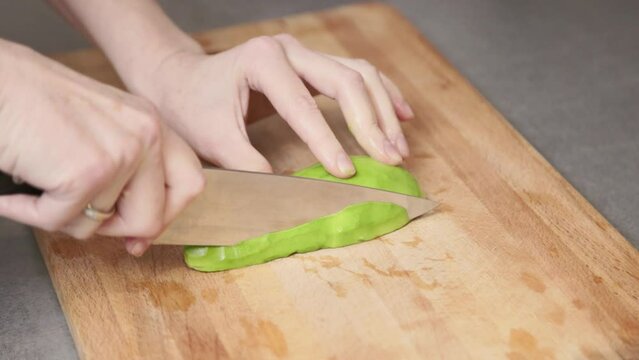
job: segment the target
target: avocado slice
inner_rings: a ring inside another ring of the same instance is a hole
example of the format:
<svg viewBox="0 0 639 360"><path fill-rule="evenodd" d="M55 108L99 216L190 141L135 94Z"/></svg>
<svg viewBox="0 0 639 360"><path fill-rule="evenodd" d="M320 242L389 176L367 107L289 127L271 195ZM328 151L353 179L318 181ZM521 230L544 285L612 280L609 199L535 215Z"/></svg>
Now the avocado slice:
<svg viewBox="0 0 639 360"><path fill-rule="evenodd" d="M404 208L395 204L380 202L366 202L351 205L338 212L286 230L274 232L246 240L231 246L185 246L184 251L184 259L187 266L198 271L209 272L226 270L264 263L298 253L304 253L326 248L334 248L346 246L373 239L403 227L410 220ZM365 186L421 197L422 193L416 180L409 172L402 168L384 164L366 156L352 156L352 160L357 172L353 177L346 179L337 178L328 173L321 164L316 164L296 172L293 176L319 179Z"/></svg>

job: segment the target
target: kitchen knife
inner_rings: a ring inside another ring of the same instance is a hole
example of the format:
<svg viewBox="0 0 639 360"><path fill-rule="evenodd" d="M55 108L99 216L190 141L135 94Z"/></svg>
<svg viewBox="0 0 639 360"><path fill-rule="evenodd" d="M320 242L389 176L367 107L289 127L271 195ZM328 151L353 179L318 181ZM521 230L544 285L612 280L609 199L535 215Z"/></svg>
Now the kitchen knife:
<svg viewBox="0 0 639 360"><path fill-rule="evenodd" d="M394 203L406 208L410 220L429 212L437 206L436 202L428 199L354 185L297 177L242 171L208 168L204 172L207 182L204 190L175 220L154 242L154 244L189 245L231 245L247 239L271 232L287 229L339 211L351 204L374 201ZM4 179L0 179L0 195L16 192L16 185L12 185L11 178L4 175ZM25 190L25 184L20 184L21 188L18 192ZM27 190L34 190L27 186Z"/></svg>

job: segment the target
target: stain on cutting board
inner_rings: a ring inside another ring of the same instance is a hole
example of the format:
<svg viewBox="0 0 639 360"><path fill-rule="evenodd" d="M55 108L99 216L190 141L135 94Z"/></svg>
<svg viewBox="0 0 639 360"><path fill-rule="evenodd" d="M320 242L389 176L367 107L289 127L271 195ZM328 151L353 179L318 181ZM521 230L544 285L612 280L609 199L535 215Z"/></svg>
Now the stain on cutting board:
<svg viewBox="0 0 639 360"><path fill-rule="evenodd" d="M175 281L170 281L154 280L152 281L147 281L135 282L130 285L132 290L145 293L154 307L164 310L173 311L186 311L195 303L195 295L183 285Z"/></svg>
<svg viewBox="0 0 639 360"><path fill-rule="evenodd" d="M401 242L406 246L412 248L416 248L421 244L423 243L423 239L422 239L419 237L415 236L413 239L413 240Z"/></svg>
<svg viewBox="0 0 639 360"><path fill-rule="evenodd" d="M364 265L378 274L386 277L397 278L406 278L410 280L412 284L419 288L423 290L432 290L440 286L436 279L429 283L425 282L415 271L397 268L395 264L386 270L382 270L368 260L364 258L362 260Z"/></svg>
<svg viewBox="0 0 639 360"><path fill-rule="evenodd" d="M241 323L244 328L246 336L244 340L247 347L264 347L268 349L276 356L280 358L286 356L288 353L288 346L283 333L277 325L268 320L262 320L252 321L246 318L242 318Z"/></svg>
<svg viewBox="0 0 639 360"><path fill-rule="evenodd" d="M537 339L529 332L523 329L514 328L510 332L509 343L510 351L506 354L508 359L513 360L518 360L533 359L546 360L555 359L554 353L548 348L543 348L539 347Z"/></svg>
<svg viewBox="0 0 639 360"><path fill-rule="evenodd" d="M218 294L217 290L214 288L210 288L202 290L201 295L204 300L209 303L212 304L216 303L217 300L219 295Z"/></svg>
<svg viewBox="0 0 639 360"><path fill-rule="evenodd" d="M63 259L68 260L80 259L88 257L96 258L109 263L116 263L127 256L127 254L122 244L121 240L112 238L102 238L98 240L88 241L80 241L65 237L60 239L51 240L49 248L52 254Z"/></svg>
<svg viewBox="0 0 639 360"><path fill-rule="evenodd" d="M543 293L546 289L546 287L544 283L536 276L530 273L526 272L522 272L520 278L523 283L527 287L531 290L538 293Z"/></svg>
<svg viewBox="0 0 639 360"><path fill-rule="evenodd" d="M564 309L560 306L556 305L554 305L552 309L547 313L546 312L545 316L548 320L556 325L560 326L564 324L566 318L566 314Z"/></svg>
<svg viewBox="0 0 639 360"><path fill-rule="evenodd" d="M315 267L310 267L306 265L306 261L312 262L320 265L325 269L330 269L337 268L343 270L341 261L339 258L332 256L321 256L318 258L310 256L298 256L297 258L301 259L305 264L303 268L306 273L313 274L321 280L325 282L334 292L337 297L342 298L346 297L348 293L346 288L341 284L330 279L320 274L320 269Z"/></svg>

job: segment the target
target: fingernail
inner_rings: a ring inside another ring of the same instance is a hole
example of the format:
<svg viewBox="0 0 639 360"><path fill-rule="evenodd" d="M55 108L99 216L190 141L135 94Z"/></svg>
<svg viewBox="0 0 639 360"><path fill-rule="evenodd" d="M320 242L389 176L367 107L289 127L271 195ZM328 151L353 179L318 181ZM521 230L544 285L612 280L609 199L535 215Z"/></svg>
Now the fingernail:
<svg viewBox="0 0 639 360"><path fill-rule="evenodd" d="M145 245L141 241L137 241L132 239L129 242L128 238L125 246L128 252L132 255L138 257L142 255L145 249Z"/></svg>
<svg viewBox="0 0 639 360"><path fill-rule="evenodd" d="M396 148L389 140L385 139L383 147L384 147L384 151L387 157L394 163L399 163L403 160L401 156Z"/></svg>
<svg viewBox="0 0 639 360"><path fill-rule="evenodd" d="M337 166L340 172L345 176L349 176L349 177L355 174L355 169L350 159L345 153L342 153L338 155L337 160Z"/></svg>
<svg viewBox="0 0 639 360"><path fill-rule="evenodd" d="M399 134L396 138L395 142L395 146L396 146L402 156L405 157L409 156L410 152L409 153L409 148L406 140L403 134Z"/></svg>
<svg viewBox="0 0 639 360"><path fill-rule="evenodd" d="M402 106L404 111L409 118L414 118L414 112L410 105L406 102L405 103L404 101Z"/></svg>

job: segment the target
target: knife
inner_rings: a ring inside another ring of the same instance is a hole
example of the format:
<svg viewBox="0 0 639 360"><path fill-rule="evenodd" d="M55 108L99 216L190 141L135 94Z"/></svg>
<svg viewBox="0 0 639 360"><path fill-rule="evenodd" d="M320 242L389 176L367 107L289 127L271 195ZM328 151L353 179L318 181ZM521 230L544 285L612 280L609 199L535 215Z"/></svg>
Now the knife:
<svg viewBox="0 0 639 360"><path fill-rule="evenodd" d="M349 205L370 201L394 203L405 208L411 220L429 212L437 206L436 202L429 199L360 186L314 179L262 173L211 168L205 168L204 172L207 182L204 190L167 228L153 243L172 245L212 245L223 246L232 245L247 239L275 231L284 230L339 211ZM15 184L9 175L0 173L0 195L16 193L25 193L38 194L39 190L25 184Z"/></svg>

